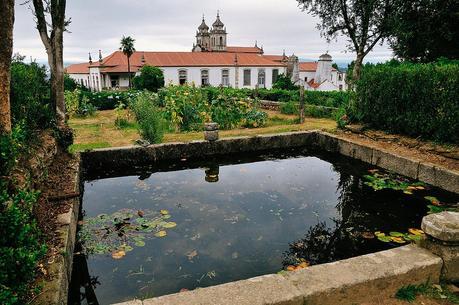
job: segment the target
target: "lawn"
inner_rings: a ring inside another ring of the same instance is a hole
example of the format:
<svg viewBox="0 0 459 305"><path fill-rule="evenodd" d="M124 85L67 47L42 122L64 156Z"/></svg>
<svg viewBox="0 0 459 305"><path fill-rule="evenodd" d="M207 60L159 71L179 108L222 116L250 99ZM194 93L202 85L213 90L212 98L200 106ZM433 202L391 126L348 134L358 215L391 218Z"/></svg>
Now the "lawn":
<svg viewBox="0 0 459 305"><path fill-rule="evenodd" d="M69 125L75 130L75 140L70 149L73 152L99 148L116 147L126 146L134 144L140 137L135 124L123 129L118 129L114 124L116 117L116 110L107 110L105 111L98 111L94 116L86 118L70 118ZM270 111L266 111L269 116L268 122L265 127L252 129L245 128L241 129L227 130L220 131L220 137L226 137L245 136L276 133L319 129L322 130L332 131L336 129L336 124L334 120L328 119L306 118L304 124L296 124L297 115L285 115L278 112ZM179 133L166 133L163 142L186 142L203 139L203 132L183 132Z"/></svg>

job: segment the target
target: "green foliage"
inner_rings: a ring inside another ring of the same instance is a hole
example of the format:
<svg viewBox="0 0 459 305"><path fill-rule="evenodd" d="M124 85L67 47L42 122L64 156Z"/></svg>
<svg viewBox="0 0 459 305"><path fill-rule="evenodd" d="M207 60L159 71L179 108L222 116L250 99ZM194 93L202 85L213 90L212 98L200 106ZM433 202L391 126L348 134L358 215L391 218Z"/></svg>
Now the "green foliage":
<svg viewBox="0 0 459 305"><path fill-rule="evenodd" d="M299 107L298 103L291 101L281 104L280 108L280 112L283 114L287 114L291 115L295 114L299 114Z"/></svg>
<svg viewBox="0 0 459 305"><path fill-rule="evenodd" d="M164 77L163 73L159 68L146 65L139 70L141 74L133 79L133 85L135 89L140 90L148 90L153 92L157 92L160 88L164 87Z"/></svg>
<svg viewBox="0 0 459 305"><path fill-rule="evenodd" d="M204 123L212 121L218 123L221 129L231 129L243 126L263 126L266 122L267 116L261 113L258 109L258 103L246 95L251 91L226 88L198 88L191 86L170 86L159 91L160 102L158 103L164 107L165 118L171 123L171 128L183 131L198 130L202 130Z"/></svg>
<svg viewBox="0 0 459 305"><path fill-rule="evenodd" d="M419 294L420 294L421 290L425 290L424 286L420 287L413 285L408 285L402 287L397 291L395 295L397 299L409 302L413 302Z"/></svg>
<svg viewBox="0 0 459 305"><path fill-rule="evenodd" d="M420 295L424 295L435 299L442 300L446 300L454 304L459 304L459 297L453 292L448 289L446 285L441 285L431 284L428 280L428 282L418 285L409 285L401 287L397 292L395 296L397 299L412 302Z"/></svg>
<svg viewBox="0 0 459 305"><path fill-rule="evenodd" d="M67 112L70 116L85 117L94 115L97 109L93 104L89 103L89 100L87 96L82 94L82 92L80 89L76 89L72 91L65 91L64 95L67 109Z"/></svg>
<svg viewBox="0 0 459 305"><path fill-rule="evenodd" d="M39 193L26 190L20 190L15 194L8 194L6 185L0 184L0 226L2 229L2 234L0 234L0 267L2 271L0 274L0 304L25 304L24 299L28 292L30 282L34 279L36 267L38 262L46 253L46 245L41 242L39 230L32 213L33 207L37 200Z"/></svg>
<svg viewBox="0 0 459 305"><path fill-rule="evenodd" d="M80 85L73 79L67 74L64 74L64 90L67 91L73 91L80 87Z"/></svg>
<svg viewBox="0 0 459 305"><path fill-rule="evenodd" d="M351 119L361 121L375 128L406 134L410 136L421 137L447 142L459 143L459 83L459 65L456 61L447 63L415 64L405 63L401 64L395 63L381 64L373 66L366 66L363 71L361 79L356 83L356 99L351 103L350 113Z"/></svg>
<svg viewBox="0 0 459 305"><path fill-rule="evenodd" d="M86 98L88 103L94 106L99 110L111 110L116 108L120 102L126 105L128 105L132 99L134 99L142 92L137 90L121 91L111 91L91 92L80 90L80 98L79 96L80 101Z"/></svg>
<svg viewBox="0 0 459 305"><path fill-rule="evenodd" d="M459 38L459 21L457 13L459 9L459 3L455 0L418 0L414 1L394 0L397 8L391 16L389 44L397 57L404 60L426 62L434 61L441 57L455 59L459 59L459 45L457 42Z"/></svg>
<svg viewBox="0 0 459 305"><path fill-rule="evenodd" d="M14 165L17 164L20 154L26 150L26 142L29 137L29 133L23 121L14 125L12 131L10 135L0 135L0 176L6 176Z"/></svg>
<svg viewBox="0 0 459 305"><path fill-rule="evenodd" d="M288 75L280 74L277 79L277 80L273 85L273 89L293 90L298 90L299 88L298 86L294 85L294 84L291 79Z"/></svg>
<svg viewBox="0 0 459 305"><path fill-rule="evenodd" d="M140 134L143 139L147 140L151 143L160 143L163 139L165 123L159 108L157 106L157 101L158 97L157 94L151 93L146 91L141 93L131 102L130 106L135 115L137 121Z"/></svg>
<svg viewBox="0 0 459 305"><path fill-rule="evenodd" d="M20 56L15 56L13 60L11 68L11 112L13 125L19 122L24 122L27 127L32 130L37 129L44 129L54 126L54 111L50 101L50 87L45 66L40 65L35 62L25 63L24 58Z"/></svg>

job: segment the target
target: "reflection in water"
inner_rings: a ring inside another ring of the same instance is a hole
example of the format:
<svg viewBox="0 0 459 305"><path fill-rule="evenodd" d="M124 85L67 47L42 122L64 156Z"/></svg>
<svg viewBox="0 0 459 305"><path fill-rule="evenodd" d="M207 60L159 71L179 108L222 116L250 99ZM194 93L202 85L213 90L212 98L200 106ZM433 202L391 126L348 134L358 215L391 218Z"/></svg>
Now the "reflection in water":
<svg viewBox="0 0 459 305"><path fill-rule="evenodd" d="M153 236L136 246L120 260L114 260L111 255L91 255L85 260L83 256L76 256L72 285L73 292L69 304L97 304L96 295L100 304L116 303L143 296L151 297L178 292L183 289L194 289L276 272L302 258L313 264L329 262L385 249L394 246L364 238L366 232L383 231L405 231L410 227L418 227L427 210L423 197L410 196L391 190L377 192L362 183L361 177L368 169L366 165L341 157L330 155L311 156L307 151L284 151L259 156L234 156L205 162L193 161L163 164L155 164L153 168L133 168L121 173L89 173L94 180L85 182L83 208L88 218L103 214L110 215L124 209L139 211L167 209L176 227L167 230L167 236L160 238ZM440 198L449 194L438 192L434 195Z"/></svg>

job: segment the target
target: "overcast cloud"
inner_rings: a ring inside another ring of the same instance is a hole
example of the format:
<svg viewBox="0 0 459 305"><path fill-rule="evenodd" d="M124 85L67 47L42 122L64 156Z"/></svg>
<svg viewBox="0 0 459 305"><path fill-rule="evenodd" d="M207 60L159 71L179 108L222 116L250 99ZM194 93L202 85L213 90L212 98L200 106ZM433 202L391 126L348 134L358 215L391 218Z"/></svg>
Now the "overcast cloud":
<svg viewBox="0 0 459 305"><path fill-rule="evenodd" d="M238 46L253 46L256 39L259 46L263 45L266 54L282 54L284 48L288 55L294 53L301 58L316 59L321 54L328 50L335 60L352 60L355 54L346 53L346 41L341 39L328 44L316 28L317 19L298 9L296 0L125 0L68 0L67 16L71 18L70 33L65 34L64 49L66 62L85 62L90 51L95 59L100 48L105 56L118 49L120 38L124 35L129 35L136 39L136 49L146 51L190 51L203 13L209 26L214 22L217 10L220 10L222 20L226 25L228 33L228 44ZM31 12L26 6L17 4L14 38L14 49L23 55L30 56L40 61L46 61L46 55L34 24ZM391 57L391 50L384 46L378 46L367 56L367 60L382 61Z"/></svg>

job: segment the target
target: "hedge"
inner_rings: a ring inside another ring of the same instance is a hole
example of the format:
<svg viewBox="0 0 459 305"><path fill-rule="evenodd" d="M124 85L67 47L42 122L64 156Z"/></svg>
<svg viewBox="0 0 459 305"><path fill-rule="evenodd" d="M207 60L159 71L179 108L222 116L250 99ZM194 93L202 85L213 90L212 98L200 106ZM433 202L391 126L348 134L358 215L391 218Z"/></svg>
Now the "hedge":
<svg viewBox="0 0 459 305"><path fill-rule="evenodd" d="M128 91L107 91L95 92L81 91L80 96L80 102L85 97L89 100L87 101L98 109L96 110L108 110L115 109L120 102L126 105L129 103L130 99L137 97L141 91L133 90Z"/></svg>
<svg viewBox="0 0 459 305"><path fill-rule="evenodd" d="M365 123L375 128L403 134L446 142L459 143L459 66L458 62L445 63L415 64L407 63L396 65L391 63L378 65L365 68L360 79L356 84L356 97L351 107L350 114L352 118Z"/></svg>

